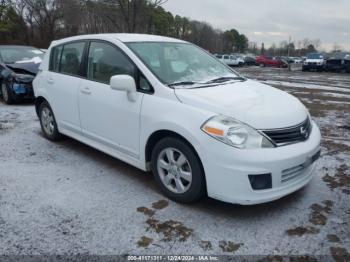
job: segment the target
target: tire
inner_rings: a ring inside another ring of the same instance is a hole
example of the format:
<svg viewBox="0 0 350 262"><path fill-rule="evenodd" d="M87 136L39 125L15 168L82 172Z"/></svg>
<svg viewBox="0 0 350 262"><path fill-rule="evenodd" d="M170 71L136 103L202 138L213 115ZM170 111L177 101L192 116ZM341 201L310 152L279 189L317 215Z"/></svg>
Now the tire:
<svg viewBox="0 0 350 262"><path fill-rule="evenodd" d="M15 99L13 95L12 91L11 91L6 83L2 83L1 88L2 98L5 103L6 104L10 105L14 103L15 101Z"/></svg>
<svg viewBox="0 0 350 262"><path fill-rule="evenodd" d="M265 67L265 64L259 64L260 67Z"/></svg>
<svg viewBox="0 0 350 262"><path fill-rule="evenodd" d="M62 135L59 133L56 121L52 110L48 102L45 101L40 104L39 109L39 118L41 126L42 131L47 139L53 141L57 141L61 139Z"/></svg>
<svg viewBox="0 0 350 262"><path fill-rule="evenodd" d="M171 200L182 203L191 203L197 201L203 197L206 192L206 188L204 172L200 161L197 155L189 145L180 139L169 137L160 140L155 146L152 152L151 163L153 174L157 183L165 195Z"/></svg>

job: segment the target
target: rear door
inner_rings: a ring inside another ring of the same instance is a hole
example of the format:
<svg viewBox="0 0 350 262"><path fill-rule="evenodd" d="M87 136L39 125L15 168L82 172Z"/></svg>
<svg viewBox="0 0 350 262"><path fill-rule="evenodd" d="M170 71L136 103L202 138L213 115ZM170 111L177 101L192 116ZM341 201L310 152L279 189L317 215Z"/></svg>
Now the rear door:
<svg viewBox="0 0 350 262"><path fill-rule="evenodd" d="M54 112L59 128L68 130L72 132L79 133L81 132L78 106L78 91L81 80L82 64L83 53L86 45L86 41L80 41L69 43L52 48L51 54L49 71L48 71L46 79L47 83L47 90L49 97L51 106Z"/></svg>

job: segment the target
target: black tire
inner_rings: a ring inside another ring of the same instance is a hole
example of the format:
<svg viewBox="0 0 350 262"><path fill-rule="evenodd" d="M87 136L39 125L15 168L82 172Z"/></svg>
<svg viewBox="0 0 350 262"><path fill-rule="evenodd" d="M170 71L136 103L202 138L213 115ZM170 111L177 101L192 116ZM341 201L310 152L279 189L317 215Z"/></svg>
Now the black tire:
<svg viewBox="0 0 350 262"><path fill-rule="evenodd" d="M6 83L2 83L1 86L2 100L3 98L4 103L10 105L14 103L16 101L12 92Z"/></svg>
<svg viewBox="0 0 350 262"><path fill-rule="evenodd" d="M160 140L155 146L152 152L151 161L152 171L155 179L164 194L170 199L177 202L184 203L191 203L200 200L206 193L206 188L205 177L203 169L200 161L197 155L191 147L187 143L180 139L171 137L167 137ZM175 193L169 190L163 183L158 172L157 164L158 158L163 150L168 148L172 148L177 150L183 154L187 159L191 169L192 173L192 181L187 191L183 193Z"/></svg>
<svg viewBox="0 0 350 262"><path fill-rule="evenodd" d="M62 137L63 136L59 133L56 121L52 110L48 102L46 101L44 101L40 104L39 109L39 118L42 131L45 137L49 140L53 141L57 141L61 139ZM43 113L44 111L46 112L50 112L50 113L52 117L52 124L53 128L51 133L47 131L47 128L45 122Z"/></svg>

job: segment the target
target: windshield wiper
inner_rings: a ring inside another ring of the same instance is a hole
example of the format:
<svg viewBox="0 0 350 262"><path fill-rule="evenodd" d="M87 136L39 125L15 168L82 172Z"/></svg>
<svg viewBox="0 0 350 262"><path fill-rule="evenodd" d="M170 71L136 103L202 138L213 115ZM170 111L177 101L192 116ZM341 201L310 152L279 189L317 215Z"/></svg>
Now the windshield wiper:
<svg viewBox="0 0 350 262"><path fill-rule="evenodd" d="M180 81L182 82L177 82L170 84L167 85L170 87L175 86L188 85L192 85L196 84L196 82L190 81Z"/></svg>
<svg viewBox="0 0 350 262"><path fill-rule="evenodd" d="M214 79L207 82L206 83L206 84L215 83L221 83L226 82L232 80L244 80L244 78L242 77L221 77Z"/></svg>

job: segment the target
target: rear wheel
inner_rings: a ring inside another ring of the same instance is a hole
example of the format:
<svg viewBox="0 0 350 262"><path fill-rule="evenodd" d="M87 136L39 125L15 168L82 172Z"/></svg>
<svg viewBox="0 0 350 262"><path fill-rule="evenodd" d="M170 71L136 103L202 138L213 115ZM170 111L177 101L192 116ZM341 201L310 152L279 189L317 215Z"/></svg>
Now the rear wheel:
<svg viewBox="0 0 350 262"><path fill-rule="evenodd" d="M15 101L15 100L11 91L6 83L2 83L1 87L2 97L4 102L9 105L14 103Z"/></svg>
<svg viewBox="0 0 350 262"><path fill-rule="evenodd" d="M205 193L205 182L204 173L199 159L191 147L183 141L179 139L170 137L171 138L165 138L159 141L155 146L152 153L152 169L155 179L165 195L175 201L183 203L188 203L196 201L203 197Z"/></svg>
<svg viewBox="0 0 350 262"><path fill-rule="evenodd" d="M48 102L45 101L40 104L39 111L39 115L41 127L44 134L46 138L52 141L56 141L60 139L62 135L60 134L58 130L56 121L52 110Z"/></svg>

